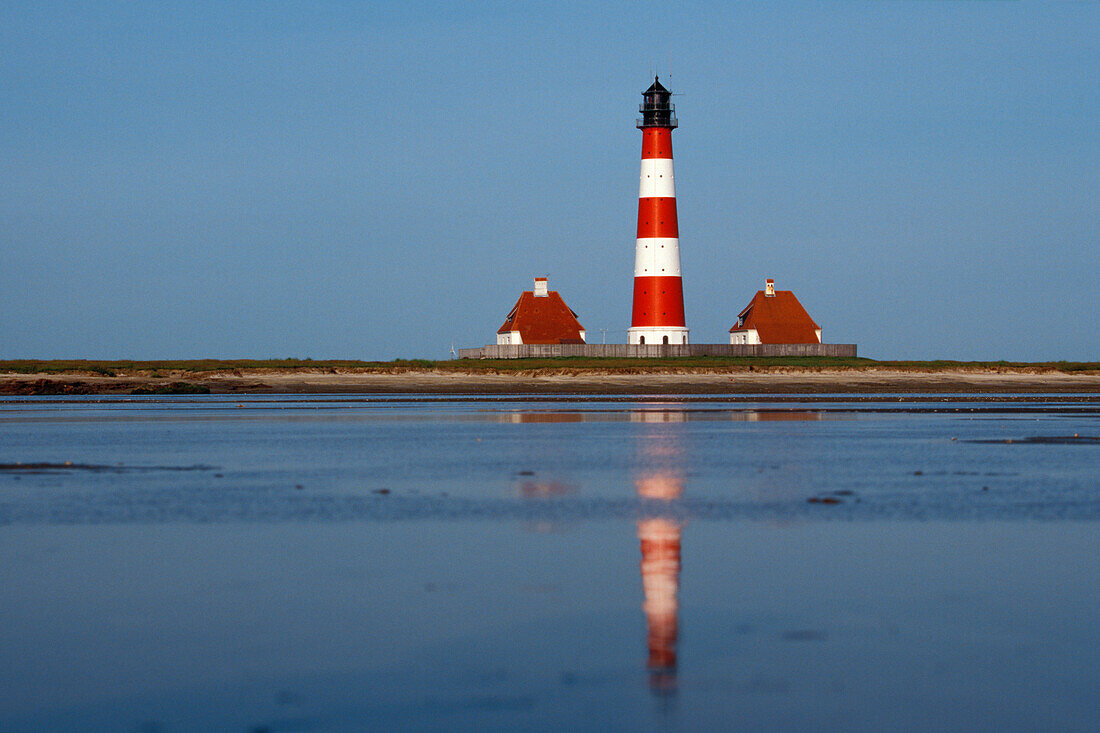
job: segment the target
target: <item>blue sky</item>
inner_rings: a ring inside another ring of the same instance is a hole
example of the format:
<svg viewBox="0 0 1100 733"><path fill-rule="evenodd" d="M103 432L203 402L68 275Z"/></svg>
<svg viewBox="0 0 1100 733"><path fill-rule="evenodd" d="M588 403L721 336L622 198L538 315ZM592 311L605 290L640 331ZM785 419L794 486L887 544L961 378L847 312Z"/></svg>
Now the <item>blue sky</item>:
<svg viewBox="0 0 1100 733"><path fill-rule="evenodd" d="M629 324L640 135L633 125L636 106L655 69L675 92L681 126L674 137L686 311L693 342L724 342L736 314L769 276L798 295L831 342L859 342L862 354L877 358L1100 359L1100 91L1100 3L851 3L458 4L258 3L2 4L0 15L0 358L445 357L450 346L490 343L509 308L535 275L548 275L596 340L623 341Z"/></svg>

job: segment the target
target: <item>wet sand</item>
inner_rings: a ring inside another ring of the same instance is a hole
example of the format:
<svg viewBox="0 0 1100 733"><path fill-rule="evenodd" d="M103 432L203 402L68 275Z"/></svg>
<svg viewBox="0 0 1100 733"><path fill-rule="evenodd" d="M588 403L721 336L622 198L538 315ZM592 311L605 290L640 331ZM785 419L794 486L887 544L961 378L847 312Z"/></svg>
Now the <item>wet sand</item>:
<svg viewBox="0 0 1100 733"><path fill-rule="evenodd" d="M660 396L228 395L173 398L0 398L0 704L0 731L203 730L819 730L1100 730L1095 690L1100 687L1100 497L1096 482L1100 397L1032 394L1032 404L986 395L888 395Z"/></svg>
<svg viewBox="0 0 1100 733"><path fill-rule="evenodd" d="M1081 393L1100 394L1100 374L1039 371L950 370L927 372L880 369L816 369L773 367L760 369L619 371L590 369L544 369L504 373L430 370L236 370L232 372L176 372L154 376L139 373L108 376L93 374L0 374L0 394L17 395L80 394L128 394L139 388L159 389L181 381L207 389L214 394L250 393L257 394L451 394L474 395L524 394L624 394L647 395L672 394L888 394L907 393L1016 394L1021 393L1064 394Z"/></svg>

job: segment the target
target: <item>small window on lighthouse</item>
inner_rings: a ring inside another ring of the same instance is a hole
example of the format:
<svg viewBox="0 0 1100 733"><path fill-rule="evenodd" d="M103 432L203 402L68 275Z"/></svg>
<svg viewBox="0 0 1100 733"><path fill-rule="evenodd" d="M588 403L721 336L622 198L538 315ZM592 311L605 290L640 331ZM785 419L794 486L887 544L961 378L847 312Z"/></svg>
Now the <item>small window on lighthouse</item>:
<svg viewBox="0 0 1100 733"><path fill-rule="evenodd" d="M645 338L644 336L640 336L639 342L642 346L643 345L645 344Z"/></svg>
<svg viewBox="0 0 1100 733"><path fill-rule="evenodd" d="M668 344L669 342L669 338L667 335L663 337L663 344Z"/></svg>

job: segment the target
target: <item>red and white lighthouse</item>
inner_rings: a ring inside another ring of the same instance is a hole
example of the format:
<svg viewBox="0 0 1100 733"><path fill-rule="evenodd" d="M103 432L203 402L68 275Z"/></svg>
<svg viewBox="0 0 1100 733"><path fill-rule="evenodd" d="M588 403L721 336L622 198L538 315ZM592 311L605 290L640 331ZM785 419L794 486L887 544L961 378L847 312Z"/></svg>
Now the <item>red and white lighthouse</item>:
<svg viewBox="0 0 1100 733"><path fill-rule="evenodd" d="M632 317L628 338L629 344L687 344L689 332L685 321L679 248L671 136L677 124L674 106L670 102L671 93L656 79L651 87L644 92L637 126L643 133Z"/></svg>

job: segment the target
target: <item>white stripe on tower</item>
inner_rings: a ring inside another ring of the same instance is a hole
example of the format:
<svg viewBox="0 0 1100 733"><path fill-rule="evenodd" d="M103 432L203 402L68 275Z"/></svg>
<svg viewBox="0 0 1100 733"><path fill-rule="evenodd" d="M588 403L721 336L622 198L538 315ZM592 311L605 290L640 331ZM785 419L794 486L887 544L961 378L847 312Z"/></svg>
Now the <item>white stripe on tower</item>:
<svg viewBox="0 0 1100 733"><path fill-rule="evenodd" d="M641 162L641 169L639 191L639 198L665 197L670 198L675 198L673 163L672 158L643 158Z"/></svg>
<svg viewBox="0 0 1100 733"><path fill-rule="evenodd" d="M681 277L678 238L639 238L637 241L635 267L634 271L635 277L670 276Z"/></svg>

